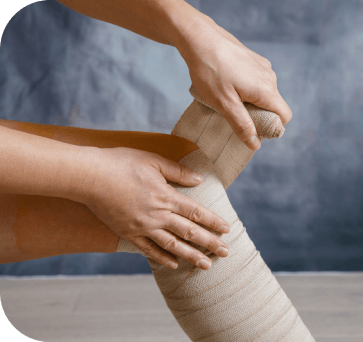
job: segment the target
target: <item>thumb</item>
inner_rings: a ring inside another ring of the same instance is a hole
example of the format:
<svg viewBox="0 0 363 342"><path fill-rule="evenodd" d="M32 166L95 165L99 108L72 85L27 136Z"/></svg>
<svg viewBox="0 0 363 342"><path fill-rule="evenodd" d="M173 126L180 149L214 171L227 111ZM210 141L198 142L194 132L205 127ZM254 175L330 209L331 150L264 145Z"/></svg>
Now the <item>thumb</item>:
<svg viewBox="0 0 363 342"><path fill-rule="evenodd" d="M160 156L160 158L157 158L157 168L164 177L165 179L182 185L189 186L200 184L204 179L203 175L199 173L195 172L186 166L179 163ZM195 177L200 177L200 180L199 180Z"/></svg>
<svg viewBox="0 0 363 342"><path fill-rule="evenodd" d="M255 125L248 111L239 97L235 104L226 106L229 110L223 109L220 112L224 117L231 127L237 136L246 146L252 150L258 150L261 146L261 140L259 139Z"/></svg>

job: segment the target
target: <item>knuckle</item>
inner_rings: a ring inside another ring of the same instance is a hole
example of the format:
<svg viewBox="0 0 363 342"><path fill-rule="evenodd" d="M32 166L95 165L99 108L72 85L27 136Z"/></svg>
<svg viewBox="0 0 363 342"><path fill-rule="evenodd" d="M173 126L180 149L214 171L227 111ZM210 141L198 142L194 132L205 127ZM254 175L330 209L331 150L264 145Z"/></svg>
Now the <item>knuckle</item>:
<svg viewBox="0 0 363 342"><path fill-rule="evenodd" d="M211 237L206 247L208 250L213 251L214 251L219 244L218 241L216 241L214 237L212 239Z"/></svg>
<svg viewBox="0 0 363 342"><path fill-rule="evenodd" d="M160 200L162 204L162 209L166 209L171 211L180 210L179 207L178 203L179 203L178 197L179 193L171 186L170 185L170 189L167 189L163 191L162 192Z"/></svg>
<svg viewBox="0 0 363 342"><path fill-rule="evenodd" d="M262 90L265 96L266 96L266 94L272 95L272 93L275 93L276 83L275 85L275 80L271 77L267 77L265 80L261 90Z"/></svg>
<svg viewBox="0 0 363 342"><path fill-rule="evenodd" d="M140 250L146 254L151 255L151 253L153 250L154 246L152 242L150 241L146 242L140 247Z"/></svg>
<svg viewBox="0 0 363 342"><path fill-rule="evenodd" d="M205 15L206 18L209 22L214 23L216 22L212 19L214 18L209 17L211 16Z"/></svg>
<svg viewBox="0 0 363 342"><path fill-rule="evenodd" d="M291 110L288 116L288 122L291 121L291 120L293 116L293 114Z"/></svg>
<svg viewBox="0 0 363 342"><path fill-rule="evenodd" d="M274 88L273 89L277 88L277 76L275 72L271 69L269 74L270 76L270 83L269 81L270 85Z"/></svg>
<svg viewBox="0 0 363 342"><path fill-rule="evenodd" d="M216 217L215 217L213 214L212 223L210 227L214 229L219 229L219 226L222 224L220 223L221 219Z"/></svg>
<svg viewBox="0 0 363 342"><path fill-rule="evenodd" d="M170 189L159 189L158 196L160 201L165 204L166 203L172 202L173 198L173 197L170 192Z"/></svg>
<svg viewBox="0 0 363 342"><path fill-rule="evenodd" d="M240 123L235 127L235 131L238 136L242 136L248 134L252 131L254 131L255 127L254 123L251 118L251 120L250 120Z"/></svg>
<svg viewBox="0 0 363 342"><path fill-rule="evenodd" d="M170 252L176 251L177 247L177 243L178 243L177 239L175 237L171 237L166 243L163 248L169 251L172 251Z"/></svg>
<svg viewBox="0 0 363 342"><path fill-rule="evenodd" d="M291 121L292 117L292 112L290 112L284 116L283 120L282 120L284 125L285 125L289 122Z"/></svg>
<svg viewBox="0 0 363 342"><path fill-rule="evenodd" d="M185 240L190 241L194 241L196 237L197 233L195 227L191 226L186 229L182 237Z"/></svg>
<svg viewBox="0 0 363 342"><path fill-rule="evenodd" d="M274 85L274 88L277 83L277 76L275 72L271 69L270 74L272 81L273 87Z"/></svg>
<svg viewBox="0 0 363 342"><path fill-rule="evenodd" d="M220 104L219 104L223 111L228 113L232 113L236 110L238 105L232 101L230 100L223 100L225 101L221 101Z"/></svg>
<svg viewBox="0 0 363 342"><path fill-rule="evenodd" d="M134 213L132 220L129 221L128 224L129 229L131 229L134 231L142 229L143 225L144 227L145 218L141 215L135 215Z"/></svg>
<svg viewBox="0 0 363 342"><path fill-rule="evenodd" d="M202 216L202 212L198 206L195 206L191 213L190 214L190 218L192 221L199 222L201 219L203 215Z"/></svg>
<svg viewBox="0 0 363 342"><path fill-rule="evenodd" d="M268 103L269 102L274 98L276 93L275 88L275 87L271 81L269 80L265 80L260 88L260 92L259 97L262 101L263 100Z"/></svg>
<svg viewBox="0 0 363 342"><path fill-rule="evenodd" d="M161 155L155 152L148 152L148 157L149 155L151 159L152 158L156 159L160 161L163 161L164 159Z"/></svg>
<svg viewBox="0 0 363 342"><path fill-rule="evenodd" d="M180 179L184 179L186 178L188 174L188 170L186 166L180 163L178 163L179 165Z"/></svg>
<svg viewBox="0 0 363 342"><path fill-rule="evenodd" d="M264 62L266 66L266 67L271 68L272 66L271 62L266 58L264 58Z"/></svg>
<svg viewBox="0 0 363 342"><path fill-rule="evenodd" d="M259 90L260 90L260 96L262 95L266 95L266 93L274 93L277 87L277 77L274 71L271 70L270 72L264 74L262 78L261 79Z"/></svg>

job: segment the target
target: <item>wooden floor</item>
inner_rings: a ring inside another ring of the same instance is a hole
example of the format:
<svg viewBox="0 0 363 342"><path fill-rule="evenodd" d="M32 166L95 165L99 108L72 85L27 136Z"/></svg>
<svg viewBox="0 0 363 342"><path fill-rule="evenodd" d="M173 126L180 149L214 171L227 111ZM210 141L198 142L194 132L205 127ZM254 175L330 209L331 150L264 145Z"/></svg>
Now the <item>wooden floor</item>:
<svg viewBox="0 0 363 342"><path fill-rule="evenodd" d="M23 279L0 278L0 294L3 307L8 318L19 331L34 339L43 341L74 342L190 342L190 340L179 326L166 305L152 275L92 277L75 278ZM318 273L287 275L274 273L277 279L298 311L302 319L311 332L317 342L363 342L363 272L357 272L336 274Z"/></svg>

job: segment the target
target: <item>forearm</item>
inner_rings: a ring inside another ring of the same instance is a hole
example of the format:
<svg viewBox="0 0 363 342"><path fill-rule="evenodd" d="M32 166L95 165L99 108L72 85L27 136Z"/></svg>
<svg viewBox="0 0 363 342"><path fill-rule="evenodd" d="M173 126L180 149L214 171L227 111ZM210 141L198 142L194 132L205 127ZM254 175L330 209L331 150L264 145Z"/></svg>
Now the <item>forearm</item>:
<svg viewBox="0 0 363 342"><path fill-rule="evenodd" d="M190 5L182 0L113 0L105 0L101 1L95 0L57 0L61 3L75 11L93 18L114 24L129 30L160 43L174 46L179 50L184 50L188 40L189 35L201 25L206 16Z"/></svg>
<svg viewBox="0 0 363 342"><path fill-rule="evenodd" d="M115 252L120 237L90 211L84 204L60 198L10 194L4 194L0 192L0 264L34 259L73 253L87 253L91 252L108 253ZM144 132L98 130L73 127L27 123L0 119L0 126L8 127L21 132L27 132L40 137L49 136L49 140L81 146L89 146L101 148L124 147L134 148L156 153L171 160L177 161L198 147L186 139L179 137L165 134Z"/></svg>
<svg viewBox="0 0 363 342"><path fill-rule="evenodd" d="M73 145L58 141L11 129L0 125L0 192L5 193L59 197L74 200L76 200L83 195L82 192L85 184L92 182L91 175L88 171L90 168L91 156L85 152L86 147Z"/></svg>

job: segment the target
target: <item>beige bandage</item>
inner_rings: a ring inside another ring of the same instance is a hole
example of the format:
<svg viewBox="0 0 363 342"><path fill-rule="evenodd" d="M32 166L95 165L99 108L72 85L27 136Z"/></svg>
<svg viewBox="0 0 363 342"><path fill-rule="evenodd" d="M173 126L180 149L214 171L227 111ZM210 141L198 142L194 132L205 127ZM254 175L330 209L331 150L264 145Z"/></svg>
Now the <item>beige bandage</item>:
<svg viewBox="0 0 363 342"><path fill-rule="evenodd" d="M199 186L189 187L169 182L177 191L195 199L210 210L216 213L230 224L230 232L226 234L219 233L203 225L199 225L217 236L230 248L228 258L219 257L208 250L189 241L183 240L209 257L213 261L210 270L202 270L178 256L179 267L174 271L150 258L129 242L121 238L117 248L118 252L140 253L148 258L156 282L168 306L178 323L193 342L311 342L315 341L294 307L250 239L245 228L230 203L225 190L234 180L243 169L254 154L235 134L225 118L202 99L192 85L190 91L194 99L178 121L171 134L185 138L195 143L200 148L183 157L179 162L204 176L204 180ZM278 115L261 109L249 103L244 104L254 122L261 140L265 138L282 137L284 128Z"/></svg>

